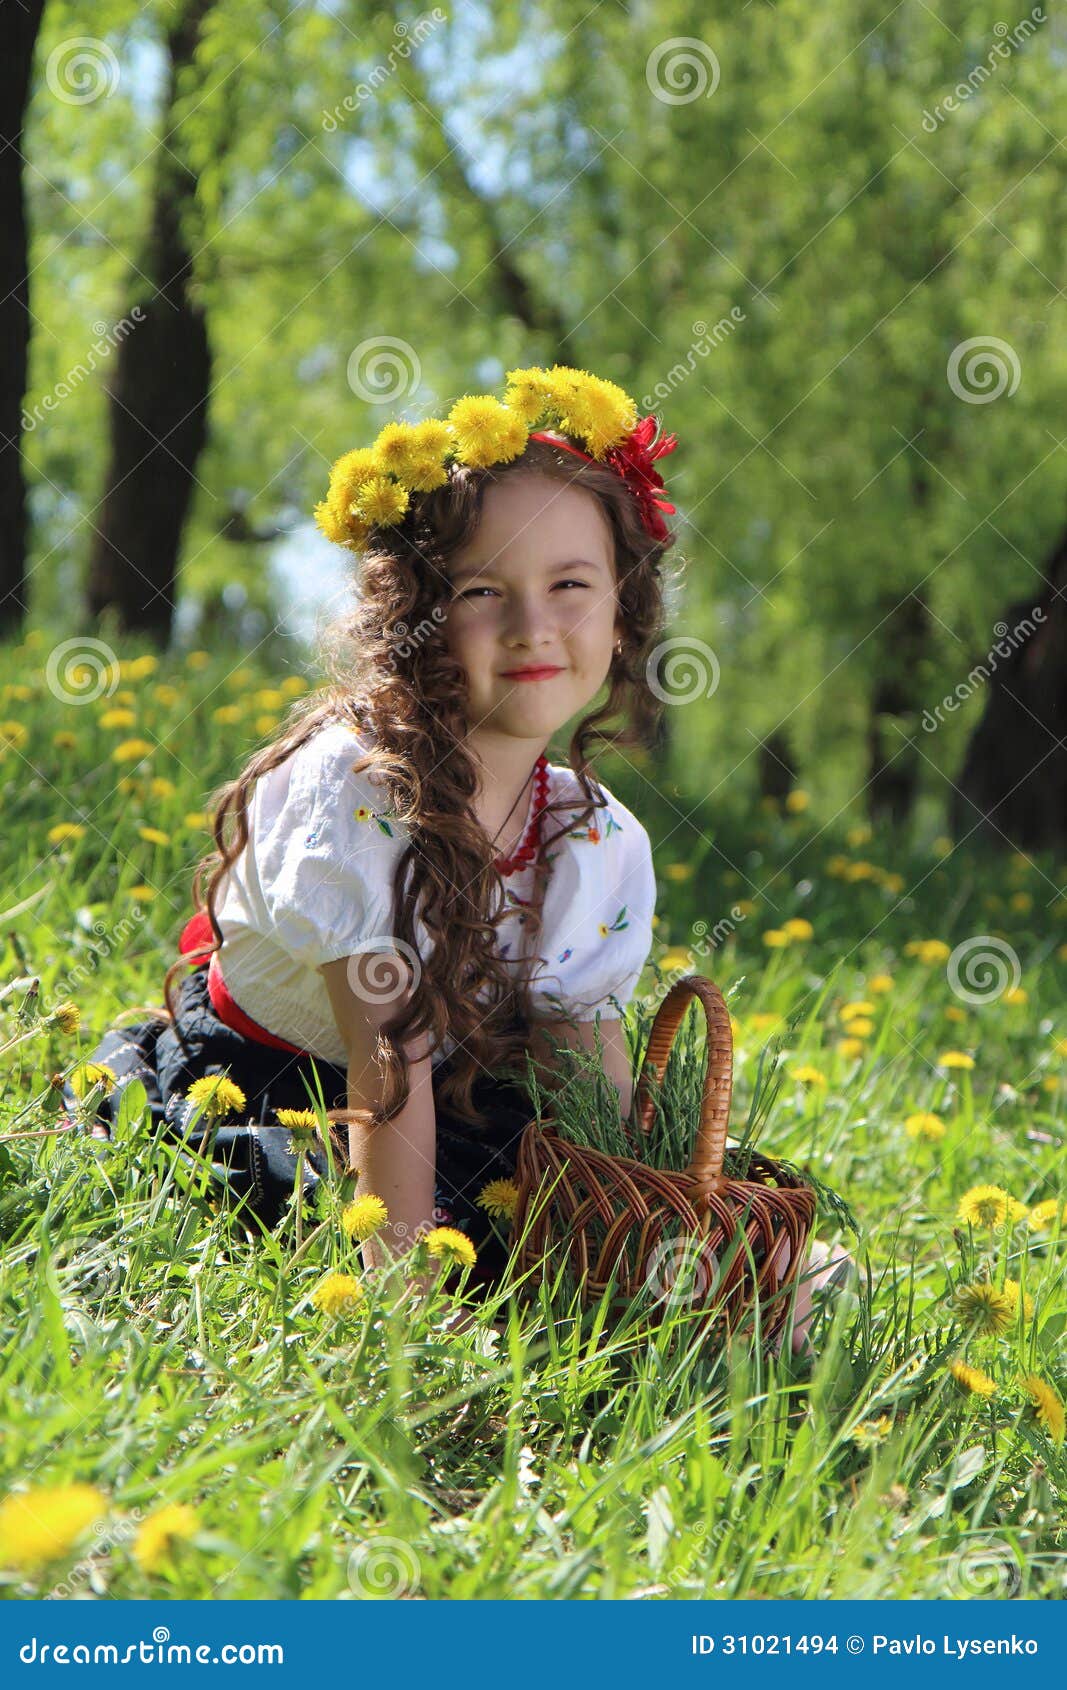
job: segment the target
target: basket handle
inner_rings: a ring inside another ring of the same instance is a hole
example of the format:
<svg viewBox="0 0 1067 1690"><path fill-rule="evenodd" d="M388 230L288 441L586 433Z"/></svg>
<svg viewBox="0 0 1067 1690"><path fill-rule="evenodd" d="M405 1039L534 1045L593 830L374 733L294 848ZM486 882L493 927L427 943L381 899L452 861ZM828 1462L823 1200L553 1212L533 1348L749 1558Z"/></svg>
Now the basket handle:
<svg viewBox="0 0 1067 1690"><path fill-rule="evenodd" d="M648 1077L650 1069L661 1084L672 1048L691 1000L697 998L704 1012L707 1029L707 1060L698 1126L688 1176L694 1183L694 1196L719 1189L724 1185L723 1167L732 1090L733 1054L731 1019L721 991L713 981L701 975L689 975L674 984L660 1006L651 1029L636 1089L636 1119L641 1132L647 1135L652 1123L654 1107Z"/></svg>

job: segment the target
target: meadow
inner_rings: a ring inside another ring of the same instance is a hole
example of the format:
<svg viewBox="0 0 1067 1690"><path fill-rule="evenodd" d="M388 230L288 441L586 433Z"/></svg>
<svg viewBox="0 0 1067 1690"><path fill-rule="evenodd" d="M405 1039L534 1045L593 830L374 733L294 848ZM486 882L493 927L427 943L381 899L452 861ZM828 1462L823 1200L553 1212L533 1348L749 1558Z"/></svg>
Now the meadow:
<svg viewBox="0 0 1067 1690"><path fill-rule="evenodd" d="M446 1307L464 1298L462 1273L418 1307L391 1281L365 1284L336 1190L273 1235L253 1239L186 1177L173 1147L152 1140L134 1087L112 1145L58 1126L60 1075L77 1070L116 1015L157 1002L190 904L191 869L208 847L205 796L276 724L309 682L204 651L166 658L132 654L79 698L56 686L43 633L5 648L0 720L2 969L0 973L0 1293L3 1309L0 1577L8 1596L293 1598L1063 1598L1067 1585L1063 1515L1067 1041L1067 869L1057 861L874 833L855 813L827 818L802 788L784 806L653 802L642 759L604 765L604 778L643 818L655 843L660 892L654 952L628 1020L636 1058L667 985L690 973L709 973L728 996L735 1039L735 1131L760 1103L759 1142L843 1197L859 1224L854 1238L827 1197L817 1232L843 1241L861 1263L861 1285L820 1306L813 1359L769 1357L751 1342L701 1343L682 1298L609 1316L551 1288L465 1300L478 1312L466 1331L442 1327ZM673 1080L686 1120L700 1084L693 1022ZM596 1090L580 1073L567 1092L578 1117ZM347 1297L322 1292L330 1274L358 1281Z"/></svg>

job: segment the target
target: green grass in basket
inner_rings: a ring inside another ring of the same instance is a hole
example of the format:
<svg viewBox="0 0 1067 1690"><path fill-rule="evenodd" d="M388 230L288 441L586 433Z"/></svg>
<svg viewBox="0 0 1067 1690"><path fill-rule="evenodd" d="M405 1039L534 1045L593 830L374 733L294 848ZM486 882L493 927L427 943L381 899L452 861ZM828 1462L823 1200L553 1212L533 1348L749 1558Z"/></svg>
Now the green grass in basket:
<svg viewBox="0 0 1067 1690"><path fill-rule="evenodd" d="M651 1079L652 1118L646 1135L637 1124L634 1107L628 1119L621 1120L616 1089L603 1073L599 1025L593 1026L596 1055L551 1041L563 1082L551 1096L538 1084L534 1062L528 1054L523 1079L539 1116L551 1108L559 1134L576 1144L615 1156L631 1157L653 1167L681 1171L691 1162L701 1106L706 1058L706 1026L700 1004L694 999L683 1017L660 1083ZM791 1029L787 1028L761 1049L746 1119L740 1123L732 1121L729 1129L738 1144L726 1146L723 1169L732 1179L748 1180L757 1140L774 1107L783 1082L781 1052ZM857 1221L847 1202L806 1168L798 1167L768 1148L762 1152L816 1191L819 1212L858 1233ZM633 1026L627 1025L634 1076L638 1075L656 1014L638 1004L633 1006Z"/></svg>

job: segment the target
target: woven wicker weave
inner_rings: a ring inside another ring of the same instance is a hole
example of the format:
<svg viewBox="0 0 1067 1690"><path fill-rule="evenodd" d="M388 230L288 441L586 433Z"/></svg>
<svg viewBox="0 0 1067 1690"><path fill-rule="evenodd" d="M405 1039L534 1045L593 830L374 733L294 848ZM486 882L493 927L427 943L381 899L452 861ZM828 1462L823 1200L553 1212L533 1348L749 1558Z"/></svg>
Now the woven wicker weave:
<svg viewBox="0 0 1067 1690"><path fill-rule="evenodd" d="M524 1129L517 1157L518 1199L512 1223L513 1244L532 1217L516 1263L525 1272L543 1263L554 1273L566 1259L576 1275L584 1305L597 1303L614 1275L618 1298L626 1301L640 1293L656 1302L684 1295L701 1323L736 1331L760 1300L762 1342L770 1344L786 1320L789 1298L782 1294L803 1268L816 1202L815 1191L772 1160L752 1151L744 1181L723 1172L732 1084L732 1038L729 1013L719 988L709 978L687 976L672 987L656 1014L637 1085L634 1113L646 1136L655 1114L650 1079L661 1083L671 1050L692 998L700 1002L707 1022L707 1063L692 1161L685 1171L652 1168L640 1160L615 1156L573 1143L557 1133L551 1119L533 1120ZM781 1271L784 1240L789 1240L788 1265Z"/></svg>

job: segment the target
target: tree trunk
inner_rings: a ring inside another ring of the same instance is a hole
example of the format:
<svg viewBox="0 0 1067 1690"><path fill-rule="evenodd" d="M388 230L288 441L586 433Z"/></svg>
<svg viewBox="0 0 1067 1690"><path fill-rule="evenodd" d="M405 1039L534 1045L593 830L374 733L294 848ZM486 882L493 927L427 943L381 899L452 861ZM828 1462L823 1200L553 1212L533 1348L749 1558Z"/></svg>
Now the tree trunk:
<svg viewBox="0 0 1067 1690"><path fill-rule="evenodd" d="M924 599L914 592L893 608L881 630L888 648L880 674L875 678L871 699L868 733L868 767L867 806L871 821L905 824L911 817L918 791L919 757L900 733L891 745L886 742L887 721L894 718L907 719L916 715L921 702L918 694L920 665L926 651L930 620Z"/></svg>
<svg viewBox="0 0 1067 1690"><path fill-rule="evenodd" d="M0 229L4 230L0 246L0 636L20 628L28 611L26 572L26 495L21 448L21 410L26 389L30 317L27 238L22 169L23 124L33 56L45 0L24 0L5 10L0 57Z"/></svg>
<svg viewBox="0 0 1067 1690"><path fill-rule="evenodd" d="M1067 847L1067 609L1067 529L1045 563L1041 591L1008 607L997 627L1005 630L983 662L988 672L984 712L971 737L949 807L949 824L954 837L970 835L1000 849L1061 850Z"/></svg>
<svg viewBox="0 0 1067 1690"><path fill-rule="evenodd" d="M165 644L170 636L175 603L178 560L196 466L206 435L211 368L210 348L203 313L188 297L194 263L182 230L182 214L195 195L196 178L183 163L181 133L173 126L177 77L194 57L201 25L214 0L188 0L181 19L168 35L169 75L164 120L164 144L157 150L149 232L136 266L145 284L133 290L127 309L128 331L120 340L113 378L108 384L110 454L101 509L90 554L87 601L93 619L108 611L119 629L144 631Z"/></svg>

